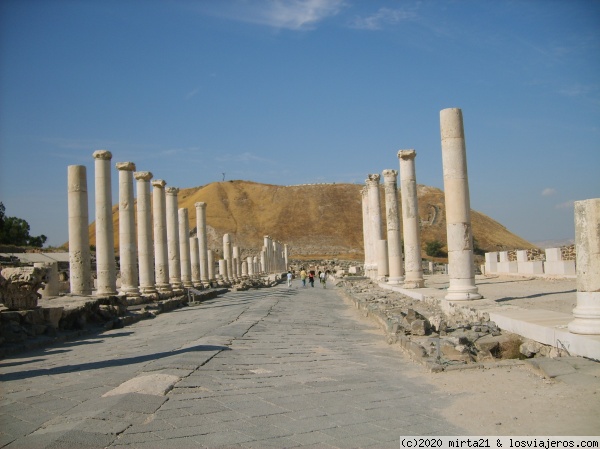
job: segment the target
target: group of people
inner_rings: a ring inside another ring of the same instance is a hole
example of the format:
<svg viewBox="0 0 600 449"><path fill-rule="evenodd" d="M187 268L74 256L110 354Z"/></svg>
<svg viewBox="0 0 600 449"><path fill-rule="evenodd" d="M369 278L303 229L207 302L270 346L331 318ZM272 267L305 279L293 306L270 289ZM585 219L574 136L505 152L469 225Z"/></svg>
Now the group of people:
<svg viewBox="0 0 600 449"><path fill-rule="evenodd" d="M314 288L315 277L318 277L323 288L327 288L326 287L327 278L329 274L329 270L325 271L320 271L316 275L314 270L309 270L308 274L304 268L301 268L300 275L300 279L302 283L302 287L305 288L307 287L307 279L310 286ZM295 275L290 271L288 271L287 276L287 283L288 287L292 287L292 281Z"/></svg>

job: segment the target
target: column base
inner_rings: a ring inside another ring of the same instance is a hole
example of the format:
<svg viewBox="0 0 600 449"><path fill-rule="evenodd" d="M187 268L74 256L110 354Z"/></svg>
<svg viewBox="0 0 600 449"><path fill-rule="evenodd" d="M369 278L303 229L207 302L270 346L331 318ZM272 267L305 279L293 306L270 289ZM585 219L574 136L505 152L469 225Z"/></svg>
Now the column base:
<svg viewBox="0 0 600 449"><path fill-rule="evenodd" d="M159 293L164 294L173 292L170 284L156 284L156 288L158 292Z"/></svg>
<svg viewBox="0 0 600 449"><path fill-rule="evenodd" d="M444 299L454 301L472 300L483 299L482 295L478 293L478 289L475 283L474 279L469 278L467 279L450 279L450 285L447 291L448 292Z"/></svg>
<svg viewBox="0 0 600 449"><path fill-rule="evenodd" d="M399 285L403 284L405 280L404 276L399 276L401 277L389 277L387 281L389 285L390 284L395 285Z"/></svg>
<svg viewBox="0 0 600 449"><path fill-rule="evenodd" d="M403 288L408 289L414 289L423 288L425 287L424 280L406 280L406 278L403 284Z"/></svg>
<svg viewBox="0 0 600 449"><path fill-rule="evenodd" d="M571 333L589 335L600 335L600 292L577 292L577 305L573 310L574 320L568 324L568 329Z"/></svg>
<svg viewBox="0 0 600 449"><path fill-rule="evenodd" d="M95 296L104 297L117 296L118 294L117 290L113 291L107 290L103 291L97 290L95 294Z"/></svg>
<svg viewBox="0 0 600 449"><path fill-rule="evenodd" d="M128 297L141 297L140 292L138 288L136 287L123 287L120 289L120 293L125 295Z"/></svg>

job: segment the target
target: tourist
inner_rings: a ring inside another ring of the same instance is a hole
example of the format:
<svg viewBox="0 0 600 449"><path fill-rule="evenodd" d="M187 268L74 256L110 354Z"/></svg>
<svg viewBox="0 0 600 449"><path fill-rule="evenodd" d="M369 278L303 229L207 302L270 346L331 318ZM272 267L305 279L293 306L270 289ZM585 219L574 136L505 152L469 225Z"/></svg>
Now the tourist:
<svg viewBox="0 0 600 449"><path fill-rule="evenodd" d="M323 288L326 288L326 273L324 272L320 272L319 277L320 277L320 281L322 285Z"/></svg>
<svg viewBox="0 0 600 449"><path fill-rule="evenodd" d="M290 287L292 286L292 275L291 271L288 271L287 276L287 286Z"/></svg>
<svg viewBox="0 0 600 449"><path fill-rule="evenodd" d="M309 282L314 289L315 272L312 270L311 270L308 276L309 280Z"/></svg>
<svg viewBox="0 0 600 449"><path fill-rule="evenodd" d="M306 280L307 274L303 267L301 269L300 276L303 288L304 287L306 287Z"/></svg>

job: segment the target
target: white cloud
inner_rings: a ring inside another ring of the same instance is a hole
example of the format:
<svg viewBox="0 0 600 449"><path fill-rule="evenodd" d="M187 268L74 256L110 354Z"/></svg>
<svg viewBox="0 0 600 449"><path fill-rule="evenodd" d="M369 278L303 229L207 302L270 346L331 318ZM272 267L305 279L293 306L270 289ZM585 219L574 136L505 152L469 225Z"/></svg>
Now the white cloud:
<svg viewBox="0 0 600 449"><path fill-rule="evenodd" d="M574 208L574 200L570 200L568 201L563 203L557 204L555 206L556 209L570 209Z"/></svg>
<svg viewBox="0 0 600 449"><path fill-rule="evenodd" d="M541 193L542 196L550 196L556 194L556 190L553 188L545 188Z"/></svg>
<svg viewBox="0 0 600 449"><path fill-rule="evenodd" d="M199 93L200 89L197 87L195 88L186 94L185 98L186 98L187 101Z"/></svg>
<svg viewBox="0 0 600 449"><path fill-rule="evenodd" d="M277 28L295 30L312 29L316 23L339 13L344 5L344 0L275 0L249 1L239 0L228 5L220 2L218 10L212 9L212 14L229 19Z"/></svg>
<svg viewBox="0 0 600 449"><path fill-rule="evenodd" d="M353 28L369 30L378 30L387 24L396 24L402 21L414 19L416 17L416 13L412 11L408 11L401 9L391 9L383 7L379 9L376 13L366 17L357 17L351 21L350 26Z"/></svg>

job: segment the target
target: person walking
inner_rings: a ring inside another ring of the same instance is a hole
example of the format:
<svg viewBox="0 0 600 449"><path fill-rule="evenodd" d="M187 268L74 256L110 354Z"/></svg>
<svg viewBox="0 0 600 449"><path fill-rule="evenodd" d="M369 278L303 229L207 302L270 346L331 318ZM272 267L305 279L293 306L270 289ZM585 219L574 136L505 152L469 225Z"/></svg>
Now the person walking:
<svg viewBox="0 0 600 449"><path fill-rule="evenodd" d="M314 289L315 272L311 270L308 277L309 278L309 282Z"/></svg>
<svg viewBox="0 0 600 449"><path fill-rule="evenodd" d="M291 271L288 271L287 276L287 285L289 289L292 285L292 275Z"/></svg>
<svg viewBox="0 0 600 449"><path fill-rule="evenodd" d="M306 271L302 267L300 274L301 281L304 288L306 287L306 279L307 275Z"/></svg>
<svg viewBox="0 0 600 449"><path fill-rule="evenodd" d="M319 277L320 277L320 281L322 285L323 288L326 288L326 273L324 272L320 272Z"/></svg>

